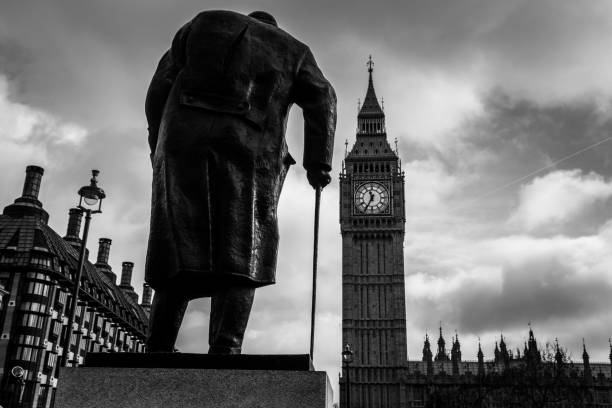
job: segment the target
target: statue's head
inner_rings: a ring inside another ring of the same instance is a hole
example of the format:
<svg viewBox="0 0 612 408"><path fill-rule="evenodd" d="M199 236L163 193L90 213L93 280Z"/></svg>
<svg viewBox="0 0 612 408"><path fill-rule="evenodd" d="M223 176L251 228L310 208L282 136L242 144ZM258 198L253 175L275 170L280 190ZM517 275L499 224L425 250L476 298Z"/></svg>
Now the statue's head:
<svg viewBox="0 0 612 408"><path fill-rule="evenodd" d="M248 16L258 20L264 23L272 25L276 27L278 27L278 25L274 17L270 14L266 12L262 11L255 11L251 13Z"/></svg>

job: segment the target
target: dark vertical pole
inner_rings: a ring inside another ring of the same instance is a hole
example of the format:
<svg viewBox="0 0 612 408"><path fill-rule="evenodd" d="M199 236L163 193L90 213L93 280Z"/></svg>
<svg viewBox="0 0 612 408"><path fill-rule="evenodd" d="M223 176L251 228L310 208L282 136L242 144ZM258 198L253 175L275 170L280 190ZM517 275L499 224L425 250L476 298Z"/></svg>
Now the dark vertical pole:
<svg viewBox="0 0 612 408"><path fill-rule="evenodd" d="M348 363L347 362L346 369L346 376L347 374L346 383L346 396L347 408L349 408L351 407L351 403L350 396L351 398L350 389L350 368Z"/></svg>
<svg viewBox="0 0 612 408"><path fill-rule="evenodd" d="M73 296L68 324L68 328L64 344L63 357L62 366L67 367L70 341L72 333L72 327L74 323L76 315L76 307L77 307L83 269L85 260L86 246L88 236L88 232L91 218L91 210L85 209L85 221L82 241L80 249L78 266L76 279L74 285ZM78 344L74 346L77 348L75 355L78 353Z"/></svg>
<svg viewBox="0 0 612 408"><path fill-rule="evenodd" d="M321 191L321 187L317 187L315 197L315 205L314 228L314 238L313 261L313 279L311 307L311 320L310 343L310 352L309 350L310 359L313 360L315 330L315 315L316 301L317 271L318 249L319 214Z"/></svg>

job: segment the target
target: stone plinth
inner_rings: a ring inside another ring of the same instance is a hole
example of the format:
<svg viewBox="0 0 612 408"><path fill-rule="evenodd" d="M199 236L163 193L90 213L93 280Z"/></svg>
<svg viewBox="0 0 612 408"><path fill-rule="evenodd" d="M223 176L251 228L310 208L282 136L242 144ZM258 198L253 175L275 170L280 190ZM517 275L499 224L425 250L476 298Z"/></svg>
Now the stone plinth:
<svg viewBox="0 0 612 408"><path fill-rule="evenodd" d="M223 360L216 356L210 358L216 368L193 368L193 358L191 368L171 367L188 360L183 354L175 360L180 363L170 364L172 358L167 355L161 359L166 367L150 367L152 361L161 356L142 359L142 355L131 359L133 364L140 362L141 367L102 367L99 360L94 361L98 367L61 368L55 405L59 408L105 408L112 407L135 408L214 408L257 408L261 407L332 408L332 393L329 381L325 372L291 369L292 364L279 364L279 356L270 356L277 369L263 369L265 357L261 356L237 356L230 361L229 365L243 365L241 369L218 368ZM116 353L110 359L119 359L122 353ZM200 365L208 359L200 357Z"/></svg>
<svg viewBox="0 0 612 408"><path fill-rule="evenodd" d="M85 360L85 367L160 368L192 368L215 369L262 370L269 370L310 371L314 370L309 355L216 355L189 353L87 353Z"/></svg>

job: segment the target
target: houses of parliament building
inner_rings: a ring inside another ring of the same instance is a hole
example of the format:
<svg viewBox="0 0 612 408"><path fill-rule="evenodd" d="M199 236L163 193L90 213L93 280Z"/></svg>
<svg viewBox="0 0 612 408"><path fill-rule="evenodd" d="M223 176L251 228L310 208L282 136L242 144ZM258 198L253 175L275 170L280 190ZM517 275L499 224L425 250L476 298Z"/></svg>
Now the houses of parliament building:
<svg viewBox="0 0 612 408"><path fill-rule="evenodd" d="M582 363L571 363L558 344L554 345L547 359L532 330L522 352L511 353L503 338L496 344L495 355L485 361L480 345L478 354L467 360L462 356L459 338L454 337L448 351L441 327L436 349L432 347L428 337L424 340L422 358L418 360L407 360L407 353L403 240L405 224L404 176L397 151L390 146L385 125L385 114L377 99L373 81L373 62L368 62L368 88L357 117L356 139L351 149L347 151L340 176L340 223L342 239L342 344L346 351L352 349L351 358L344 363L340 380L340 406L351 408L480 407L612 407L612 352L609 363L591 363L585 345Z"/></svg>

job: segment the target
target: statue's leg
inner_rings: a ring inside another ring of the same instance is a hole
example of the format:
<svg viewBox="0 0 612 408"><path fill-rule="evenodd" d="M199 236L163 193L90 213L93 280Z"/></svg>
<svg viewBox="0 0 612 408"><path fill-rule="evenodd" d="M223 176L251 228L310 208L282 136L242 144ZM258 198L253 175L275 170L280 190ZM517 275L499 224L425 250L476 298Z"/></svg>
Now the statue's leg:
<svg viewBox="0 0 612 408"><path fill-rule="evenodd" d="M242 343L254 298L255 288L249 287L235 287L220 291L212 297L209 332L209 354L241 354Z"/></svg>
<svg viewBox="0 0 612 408"><path fill-rule="evenodd" d="M147 352L173 352L176 340L189 300L183 295L171 290L156 290L152 304L149 325L149 331L146 345L147 347Z"/></svg>

